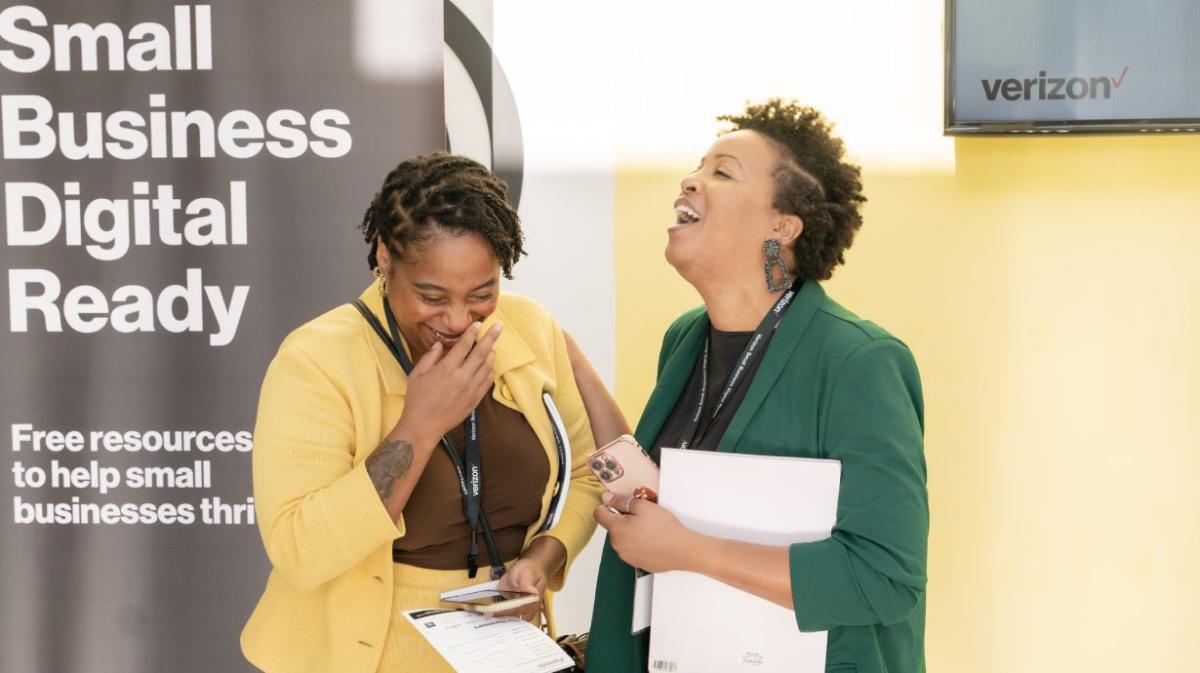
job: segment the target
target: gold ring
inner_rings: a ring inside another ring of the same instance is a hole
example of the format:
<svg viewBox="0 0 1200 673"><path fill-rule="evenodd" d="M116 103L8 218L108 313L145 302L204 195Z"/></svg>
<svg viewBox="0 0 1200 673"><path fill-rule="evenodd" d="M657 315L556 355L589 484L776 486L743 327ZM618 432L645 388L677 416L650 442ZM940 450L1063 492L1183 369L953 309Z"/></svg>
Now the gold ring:
<svg viewBox="0 0 1200 673"><path fill-rule="evenodd" d="M631 510L632 504L636 498L636 497L632 495L627 498L624 509L624 514L630 514Z"/></svg>

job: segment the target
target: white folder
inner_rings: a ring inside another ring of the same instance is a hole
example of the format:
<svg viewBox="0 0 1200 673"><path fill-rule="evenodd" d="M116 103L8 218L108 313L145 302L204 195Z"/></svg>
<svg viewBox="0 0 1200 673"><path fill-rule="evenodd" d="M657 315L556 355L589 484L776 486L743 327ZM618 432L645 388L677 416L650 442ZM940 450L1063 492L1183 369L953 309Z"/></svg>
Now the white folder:
<svg viewBox="0 0 1200 673"><path fill-rule="evenodd" d="M774 546L827 539L835 523L841 466L836 460L759 456L691 450L662 449L659 502L690 529L712 536ZM740 671L806 673L824 673L827 632L800 633L793 611L699 574L673 570L655 575L652 601L649 667L651 673L726 673Z"/></svg>

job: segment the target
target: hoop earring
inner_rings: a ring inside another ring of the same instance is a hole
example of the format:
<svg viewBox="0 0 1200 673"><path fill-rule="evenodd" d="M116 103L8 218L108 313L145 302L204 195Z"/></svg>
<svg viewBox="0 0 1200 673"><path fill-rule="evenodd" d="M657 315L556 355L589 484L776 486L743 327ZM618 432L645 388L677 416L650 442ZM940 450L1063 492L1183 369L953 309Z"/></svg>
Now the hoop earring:
<svg viewBox="0 0 1200 673"><path fill-rule="evenodd" d="M388 286L387 277L380 268L381 267L376 266L373 271L374 276L378 282L378 291L381 297L386 298L388 295Z"/></svg>
<svg viewBox="0 0 1200 673"><path fill-rule="evenodd" d="M791 287L794 277L788 270L781 255L782 249L780 242L776 239L772 238L764 241L763 250L767 258L763 268L769 293L778 293ZM776 266L779 270L780 279L778 283L774 280Z"/></svg>

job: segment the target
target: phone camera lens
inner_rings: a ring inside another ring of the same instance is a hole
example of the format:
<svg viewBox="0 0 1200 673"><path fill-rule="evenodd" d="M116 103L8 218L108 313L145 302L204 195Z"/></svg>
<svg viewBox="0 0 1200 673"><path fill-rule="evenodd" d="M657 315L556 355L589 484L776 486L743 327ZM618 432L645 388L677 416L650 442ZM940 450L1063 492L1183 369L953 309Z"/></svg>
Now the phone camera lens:
<svg viewBox="0 0 1200 673"><path fill-rule="evenodd" d="M609 471L602 471L599 476L601 480L606 482L611 480L613 476Z"/></svg>
<svg viewBox="0 0 1200 673"><path fill-rule="evenodd" d="M617 468L617 467L616 463L612 461L608 461L605 463L605 467L610 470L614 470L614 472Z"/></svg>
<svg viewBox="0 0 1200 673"><path fill-rule="evenodd" d="M600 470L605 467L602 461L597 460L592 462L591 466L593 470Z"/></svg>

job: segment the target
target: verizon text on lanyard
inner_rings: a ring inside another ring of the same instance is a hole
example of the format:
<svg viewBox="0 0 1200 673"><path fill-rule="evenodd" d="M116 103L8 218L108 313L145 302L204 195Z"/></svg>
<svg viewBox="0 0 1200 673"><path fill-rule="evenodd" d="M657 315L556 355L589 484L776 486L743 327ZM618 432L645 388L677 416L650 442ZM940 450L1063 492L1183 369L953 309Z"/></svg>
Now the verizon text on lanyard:
<svg viewBox="0 0 1200 673"><path fill-rule="evenodd" d="M704 408L708 390L711 337L706 337L701 369L701 385L697 407L683 433L679 448L686 449L698 443L712 428L717 418L732 395L744 381L746 374L763 354L770 335L776 329L799 289L798 283L786 291L766 314L754 332L740 356L708 418L704 419Z"/></svg>
<svg viewBox="0 0 1200 673"><path fill-rule="evenodd" d="M479 427L476 411L472 411L464 423L467 444L464 455L460 456L452 441L446 436L441 437L441 444L455 469L463 499L463 509L471 532L467 566L470 578L476 577L478 567L478 530L482 528L492 564L490 575L493 580L499 579L505 572L503 561L492 527L482 506L482 472ZM544 532L554 527L561 517L569 486L568 476L570 448L564 427L549 393L544 393L543 400L549 419L559 459L559 467L556 486L552 494L545 519L537 531ZM403 348L396 319L388 302L384 301L384 309L390 333L390 338L372 312L361 299L352 303L387 347L407 375L412 372L413 364Z"/></svg>

